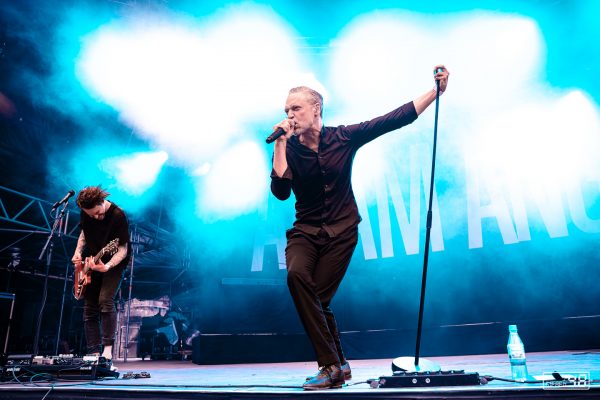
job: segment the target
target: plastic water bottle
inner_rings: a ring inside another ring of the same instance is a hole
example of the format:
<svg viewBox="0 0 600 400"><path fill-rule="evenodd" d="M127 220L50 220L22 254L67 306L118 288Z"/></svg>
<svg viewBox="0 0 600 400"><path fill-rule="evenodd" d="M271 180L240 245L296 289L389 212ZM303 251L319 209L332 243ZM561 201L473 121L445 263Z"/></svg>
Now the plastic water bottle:
<svg viewBox="0 0 600 400"><path fill-rule="evenodd" d="M528 373L526 363L526 357L523 343L518 334L517 327L516 325L509 325L509 335L507 347L511 368L512 379L518 381L522 382L528 380Z"/></svg>

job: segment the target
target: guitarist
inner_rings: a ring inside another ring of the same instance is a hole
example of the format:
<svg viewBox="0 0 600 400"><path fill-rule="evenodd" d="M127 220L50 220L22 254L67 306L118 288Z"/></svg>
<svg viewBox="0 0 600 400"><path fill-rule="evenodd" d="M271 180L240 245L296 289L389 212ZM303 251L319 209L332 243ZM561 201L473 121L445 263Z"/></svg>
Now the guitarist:
<svg viewBox="0 0 600 400"><path fill-rule="evenodd" d="M84 300L84 327L88 354L101 356L112 361L112 347L114 343L116 330L116 310L114 298L119 287L124 270L129 260L129 241L128 220L123 210L106 199L110 194L98 186L89 186L80 191L76 201L81 211L80 221L81 231L72 261L77 266L83 262L91 271L91 281L87 286L83 294ZM111 256L107 255L94 264L94 257L82 257L88 254L95 255L113 239L118 239L118 251Z"/></svg>

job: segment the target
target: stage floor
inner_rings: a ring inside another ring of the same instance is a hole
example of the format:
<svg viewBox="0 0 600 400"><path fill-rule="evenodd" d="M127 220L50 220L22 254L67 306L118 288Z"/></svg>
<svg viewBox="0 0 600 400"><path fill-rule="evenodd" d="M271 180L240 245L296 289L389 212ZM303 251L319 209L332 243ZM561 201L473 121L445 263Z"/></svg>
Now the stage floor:
<svg viewBox="0 0 600 400"><path fill-rule="evenodd" d="M97 380L92 382L56 382L52 383L6 382L0 385L0 399L41 399L47 394L46 399L119 399L123 398L166 399L187 399L192 398L215 399L239 399L282 398L291 399L308 396L312 398L365 399L448 398L456 399L493 398L529 399L544 398L600 398L600 350L527 353L529 374L536 376L557 371L562 375L578 373L589 373L592 383L587 387L573 387L550 390L547 385L537 384L511 383L494 380L485 385L454 387L402 388L371 388L367 380L391 374L391 360L350 360L353 376L346 386L340 389L317 391L303 391L301 386L306 376L316 372L316 364L311 362L258 364L209 365L197 365L189 361L133 361L115 363L122 376L118 379ZM443 370L462 370L500 378L510 378L510 368L506 354L481 355L427 358L439 363ZM143 371L150 374L151 378L122 379L123 374L129 371L139 373Z"/></svg>

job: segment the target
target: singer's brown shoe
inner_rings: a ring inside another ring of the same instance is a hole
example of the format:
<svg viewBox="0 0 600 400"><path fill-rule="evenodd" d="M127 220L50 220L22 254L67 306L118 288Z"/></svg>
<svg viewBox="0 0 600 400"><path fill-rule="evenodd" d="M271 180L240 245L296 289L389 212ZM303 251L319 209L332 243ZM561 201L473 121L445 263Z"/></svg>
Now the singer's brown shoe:
<svg viewBox="0 0 600 400"><path fill-rule="evenodd" d="M350 366L348 362L344 362L346 363L341 364L341 368L344 374L344 379L347 380L351 380L352 378L352 372ZM316 377L316 375L312 375L314 376L310 376L306 377L306 381L308 381Z"/></svg>
<svg viewBox="0 0 600 400"><path fill-rule="evenodd" d="M322 368L317 375L306 381L303 385L304 390L317 390L326 389L341 388L344 383L345 383L344 374L340 366L334 364Z"/></svg>

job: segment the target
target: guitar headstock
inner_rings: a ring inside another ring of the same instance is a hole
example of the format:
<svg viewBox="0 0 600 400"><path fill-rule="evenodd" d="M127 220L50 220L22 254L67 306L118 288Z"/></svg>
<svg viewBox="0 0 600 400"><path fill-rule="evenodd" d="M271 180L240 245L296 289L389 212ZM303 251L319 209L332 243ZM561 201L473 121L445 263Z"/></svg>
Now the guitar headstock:
<svg viewBox="0 0 600 400"><path fill-rule="evenodd" d="M119 240L120 239L116 238L112 240L101 250L100 254L101 253L100 257L104 256L105 255L112 255L116 253L118 249L119 244Z"/></svg>

